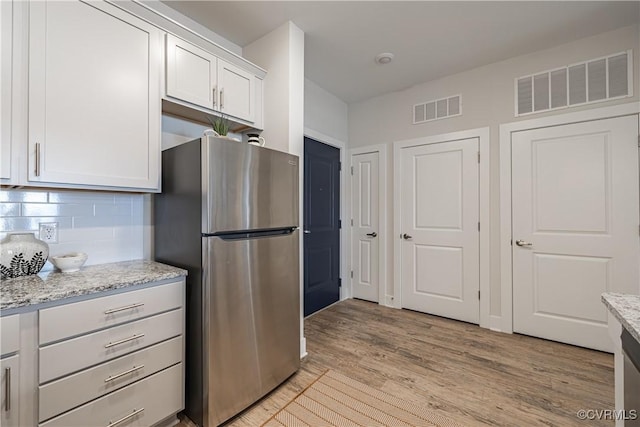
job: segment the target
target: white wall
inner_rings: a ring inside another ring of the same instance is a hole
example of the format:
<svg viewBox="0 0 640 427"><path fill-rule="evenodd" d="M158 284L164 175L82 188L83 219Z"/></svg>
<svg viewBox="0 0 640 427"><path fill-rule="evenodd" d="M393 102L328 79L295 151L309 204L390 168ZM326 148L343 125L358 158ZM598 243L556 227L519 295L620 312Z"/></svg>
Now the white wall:
<svg viewBox="0 0 640 427"><path fill-rule="evenodd" d="M348 139L348 108L347 104L309 79L305 79L304 88L304 127L335 139L342 142L347 143Z"/></svg>
<svg viewBox="0 0 640 427"><path fill-rule="evenodd" d="M145 214L147 195L88 191L72 191L58 190L54 191L9 189L0 191L0 238L4 238L9 232L33 232L38 238L39 224L43 222L58 222L59 230L59 243L50 245L50 256L73 252L84 252L88 254L87 265L147 258L145 252L148 248L144 242L148 224ZM43 269L52 269L52 265L48 262Z"/></svg>
<svg viewBox="0 0 640 427"><path fill-rule="evenodd" d="M244 58L267 70L267 74L264 80L264 130L261 134L265 139L268 147L278 150L301 155L304 121L303 113L304 109L304 33L291 22L287 22L273 31L243 48Z"/></svg>
<svg viewBox="0 0 640 427"><path fill-rule="evenodd" d="M628 102L638 101L638 77L640 50L640 26L636 25L601 34L535 53L517 57L418 85L403 91L392 93L354 104L349 106L349 148L378 144L390 144L395 141L489 126L491 134L490 175L491 242L490 247L491 315L501 314L500 300L499 193L499 125L505 123ZM521 119L514 118L514 79L521 76L627 50L632 48L634 59L634 97L616 101L611 101L527 116ZM412 106L417 103L445 97L462 93L462 116L429 122L417 125L412 125ZM390 277L394 277L391 265ZM389 215L393 216L391 205ZM389 193L390 201L394 194Z"/></svg>

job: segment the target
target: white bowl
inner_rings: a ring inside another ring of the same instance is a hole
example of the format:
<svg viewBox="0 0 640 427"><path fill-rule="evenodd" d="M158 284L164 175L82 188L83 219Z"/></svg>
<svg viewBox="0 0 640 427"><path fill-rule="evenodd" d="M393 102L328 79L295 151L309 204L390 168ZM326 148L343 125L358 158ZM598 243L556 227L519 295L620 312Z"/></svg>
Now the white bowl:
<svg viewBox="0 0 640 427"><path fill-rule="evenodd" d="M63 272L74 272L79 271L81 266L85 263L88 257L87 253L81 253L75 252L67 254L55 256L51 256L50 259L53 265Z"/></svg>

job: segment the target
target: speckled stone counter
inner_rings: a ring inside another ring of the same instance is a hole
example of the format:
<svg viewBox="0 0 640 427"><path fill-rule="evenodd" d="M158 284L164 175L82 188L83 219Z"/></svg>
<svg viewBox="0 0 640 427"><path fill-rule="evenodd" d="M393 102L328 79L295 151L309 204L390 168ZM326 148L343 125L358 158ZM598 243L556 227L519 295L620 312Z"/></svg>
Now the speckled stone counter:
<svg viewBox="0 0 640 427"><path fill-rule="evenodd" d="M43 272L39 274L0 281L0 309L3 315L21 308L26 310L33 309L38 309L40 305L87 295L103 292L107 292L132 286L178 278L187 275L187 271L182 269L151 261L138 260L96 265L83 267L80 271L71 273L62 273L58 271Z"/></svg>
<svg viewBox="0 0 640 427"><path fill-rule="evenodd" d="M603 302L614 316L616 317L621 324L634 338L640 342L640 295L633 295L614 293L604 293L601 298Z"/></svg>

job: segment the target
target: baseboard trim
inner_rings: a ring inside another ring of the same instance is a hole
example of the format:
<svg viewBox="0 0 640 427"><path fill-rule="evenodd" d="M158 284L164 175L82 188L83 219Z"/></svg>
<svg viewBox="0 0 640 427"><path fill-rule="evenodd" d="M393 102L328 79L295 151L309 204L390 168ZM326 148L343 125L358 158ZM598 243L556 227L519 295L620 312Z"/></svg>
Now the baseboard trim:
<svg viewBox="0 0 640 427"><path fill-rule="evenodd" d="M306 348L306 338L304 337L302 337L300 343L300 357L301 359L305 358L308 354Z"/></svg>
<svg viewBox="0 0 640 427"><path fill-rule="evenodd" d="M490 315L489 329L493 331L500 332L504 332L502 329L502 317L500 316L494 315Z"/></svg>

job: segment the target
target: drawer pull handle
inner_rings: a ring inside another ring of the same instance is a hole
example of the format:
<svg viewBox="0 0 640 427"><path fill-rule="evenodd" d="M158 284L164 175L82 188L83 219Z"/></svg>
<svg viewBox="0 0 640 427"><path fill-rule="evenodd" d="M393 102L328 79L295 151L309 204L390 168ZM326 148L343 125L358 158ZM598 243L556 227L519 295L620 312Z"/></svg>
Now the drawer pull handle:
<svg viewBox="0 0 640 427"><path fill-rule="evenodd" d="M130 310L139 307L144 306L144 303L137 303L126 306L112 309L110 309L105 311L104 314L106 315L126 310Z"/></svg>
<svg viewBox="0 0 640 427"><path fill-rule="evenodd" d="M7 412L11 410L11 368L9 367L8 366L5 370L5 411Z"/></svg>
<svg viewBox="0 0 640 427"><path fill-rule="evenodd" d="M144 407L136 410L135 407L133 411L133 412L125 416L118 420L114 421L110 421L107 427L112 427L122 423L127 420L143 412L144 411Z"/></svg>
<svg viewBox="0 0 640 427"><path fill-rule="evenodd" d="M106 383L112 381L116 379L144 368L144 364L139 366L135 366L132 368L128 370L112 376L110 376L103 381Z"/></svg>
<svg viewBox="0 0 640 427"><path fill-rule="evenodd" d="M132 336L115 342L111 342L107 344L105 344L105 348L109 348L118 345L141 338L145 336L145 334L137 334Z"/></svg>

